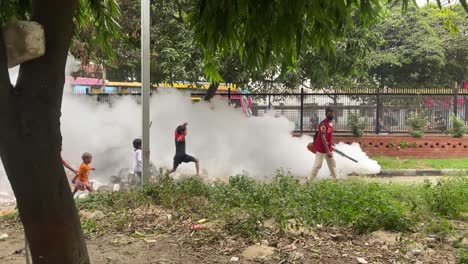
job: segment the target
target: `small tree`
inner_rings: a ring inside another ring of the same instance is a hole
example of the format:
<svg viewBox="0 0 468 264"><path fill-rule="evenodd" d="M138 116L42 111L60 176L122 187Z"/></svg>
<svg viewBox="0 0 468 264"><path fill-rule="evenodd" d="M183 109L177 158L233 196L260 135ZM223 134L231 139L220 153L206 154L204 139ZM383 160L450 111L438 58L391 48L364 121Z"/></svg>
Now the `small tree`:
<svg viewBox="0 0 468 264"><path fill-rule="evenodd" d="M457 117L456 115L452 114L450 117L453 127L450 131L451 135L456 138L460 138L464 136L468 131L468 126L466 125L465 125L464 121Z"/></svg>
<svg viewBox="0 0 468 264"><path fill-rule="evenodd" d="M417 138L422 138L427 127L428 123L428 119L426 115L424 113L420 112L412 112L408 115L407 120L407 122L410 127L410 135Z"/></svg>
<svg viewBox="0 0 468 264"><path fill-rule="evenodd" d="M107 49L108 40L116 36L119 27L114 18L119 17L119 9L115 0L0 0L0 157L16 198L19 213L30 249L33 263L63 264L86 264L90 263L77 209L75 205L60 157L62 138L60 128L61 109L67 56L73 35L86 28L96 30L94 41L103 49ZM4 38L4 25L19 20L28 20L37 22L42 26L45 36L45 54L38 58L21 63L16 84L12 86L8 71L7 50L5 43L12 39Z"/></svg>
<svg viewBox="0 0 468 264"><path fill-rule="evenodd" d="M368 124L359 114L355 113L351 113L348 118L348 127L351 129L353 136L358 137L359 137L363 136L364 132L364 130L367 126Z"/></svg>

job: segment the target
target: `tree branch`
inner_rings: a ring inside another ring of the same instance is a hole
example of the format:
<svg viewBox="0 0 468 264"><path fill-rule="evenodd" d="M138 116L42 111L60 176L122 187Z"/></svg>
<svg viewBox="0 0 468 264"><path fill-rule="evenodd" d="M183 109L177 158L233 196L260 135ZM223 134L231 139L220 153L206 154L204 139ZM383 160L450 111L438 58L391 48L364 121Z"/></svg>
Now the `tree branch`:
<svg viewBox="0 0 468 264"><path fill-rule="evenodd" d="M322 89L321 87L322 90L330 99L335 100L335 96L330 95L326 90L324 86Z"/></svg>
<svg viewBox="0 0 468 264"><path fill-rule="evenodd" d="M172 18L181 23L184 23L184 21L182 17L180 17L181 14L179 12L179 16L172 15L171 16Z"/></svg>
<svg viewBox="0 0 468 264"><path fill-rule="evenodd" d="M211 83L208 89L205 94L204 99L206 101L210 101L210 99L214 97L219 86L219 83Z"/></svg>
<svg viewBox="0 0 468 264"><path fill-rule="evenodd" d="M180 2L178 1L176 1L178 12L178 17L174 16L173 17L178 21L181 23L185 23L184 22L182 14L182 7Z"/></svg>
<svg viewBox="0 0 468 264"><path fill-rule="evenodd" d="M275 77L277 78L270 79L262 78L264 79L260 80L261 82L269 84L274 84L278 82L279 77Z"/></svg>

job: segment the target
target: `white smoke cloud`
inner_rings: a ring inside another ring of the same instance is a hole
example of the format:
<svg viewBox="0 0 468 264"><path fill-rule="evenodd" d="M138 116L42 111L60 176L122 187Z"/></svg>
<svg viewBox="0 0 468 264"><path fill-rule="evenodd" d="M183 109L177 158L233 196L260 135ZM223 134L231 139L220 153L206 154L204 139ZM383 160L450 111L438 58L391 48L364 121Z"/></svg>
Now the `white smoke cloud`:
<svg viewBox="0 0 468 264"><path fill-rule="evenodd" d="M266 116L246 118L239 109L231 109L224 100L214 100L211 104L203 102L193 103L188 95L174 90L162 90L151 98L151 160L158 167L171 168L175 150L173 133L178 124L188 121L187 153L199 158L202 172L204 169L210 178L225 177L246 171L253 177L271 177L279 167L291 171L294 176L305 177L309 175L313 164L314 156L305 147L312 139L306 136L299 138L290 136L295 124L283 117ZM132 144L133 139L141 136L141 106L134 97L129 96L117 97L111 107L107 104L97 103L96 98L85 95L72 95L69 87L65 87L61 123L63 139L63 158L76 167L80 165L82 152L90 152L94 155L93 165L97 169L89 176L102 182L110 181L110 175L116 175L121 168L130 168L133 149ZM357 144L349 145L341 143L337 145L339 149L360 161L356 164L338 155L335 156L341 177L349 173L377 173L381 170L377 162L370 160ZM179 165L178 173L195 175L195 170L193 163ZM0 163L0 191L9 190L9 185L5 178L3 167ZM325 177L330 175L325 161L318 177Z"/></svg>
<svg viewBox="0 0 468 264"><path fill-rule="evenodd" d="M295 138L290 135L294 124L282 116L277 118L270 116L245 118L240 110L229 108L225 100L215 100L210 104L202 102L192 103L190 97L180 92L172 90L163 90L151 98L151 159L157 167L171 168L175 148L173 134L176 126L186 121L188 122L187 153L200 159L202 171L204 168L210 177L225 177L246 171L251 175L261 177L273 175L277 169L281 168L291 171L295 176L307 177L310 173L314 157L306 148L307 143L311 141L310 137ZM127 97L117 98L112 107L92 102L96 98L85 96L65 96L63 105L62 130L64 138L64 156L77 166L82 152L91 152L94 156L95 174L105 178L115 173L121 168L129 168L131 164L132 140L141 135L141 106L137 104L135 98ZM338 169L341 175L352 173L377 173L380 169L377 163L369 159L360 149L358 145L338 144L338 148L361 161L357 164L336 154ZM194 164L181 164L179 172L195 174ZM325 163L318 176L323 178L329 174Z"/></svg>

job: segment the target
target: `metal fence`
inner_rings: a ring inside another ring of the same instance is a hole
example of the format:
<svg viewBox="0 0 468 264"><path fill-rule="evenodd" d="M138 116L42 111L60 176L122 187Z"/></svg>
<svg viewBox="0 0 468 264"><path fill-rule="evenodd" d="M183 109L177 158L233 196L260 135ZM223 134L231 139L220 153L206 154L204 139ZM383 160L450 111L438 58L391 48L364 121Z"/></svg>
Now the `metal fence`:
<svg viewBox="0 0 468 264"><path fill-rule="evenodd" d="M277 116L283 116L295 123L295 132L306 133L314 131L317 124L325 118L325 110L328 106L335 111L334 131L338 132L351 133L348 118L351 113L358 113L367 124L364 132L371 133L408 133L410 128L406 121L410 113L416 111L423 111L428 117L429 124L426 133L445 133L451 129L450 115L454 113L468 124L468 89L403 89L379 88L377 89L353 89L330 92L305 92L303 88L299 93L259 93L244 95L251 97L253 103L251 108L253 116L262 116L266 114L271 114ZM123 94L87 94L95 97L98 102L113 104L113 97L125 95ZM229 99L229 103L237 102L240 94L231 94L229 89L228 92L218 93L214 96ZM205 93L191 93L192 97L201 97ZM130 95L140 99L140 94L136 93Z"/></svg>
<svg viewBox="0 0 468 264"><path fill-rule="evenodd" d="M305 93L303 88L299 93L272 93L250 94L253 104L251 108L253 115L260 116L270 113L276 116L283 116L295 123L295 132L304 133L314 131L316 126L325 116L325 110L328 106L335 111L334 131L347 133L351 132L348 119L351 113L358 113L367 124L365 131L369 133L408 133L410 128L406 121L410 113L416 111L424 112L428 118L429 124L426 133L446 133L451 127L450 116L453 112L468 124L468 90L462 89L402 89L380 88L378 89L353 89L330 92ZM230 97L230 93L222 93L215 96ZM203 96L203 93L192 93L192 96Z"/></svg>

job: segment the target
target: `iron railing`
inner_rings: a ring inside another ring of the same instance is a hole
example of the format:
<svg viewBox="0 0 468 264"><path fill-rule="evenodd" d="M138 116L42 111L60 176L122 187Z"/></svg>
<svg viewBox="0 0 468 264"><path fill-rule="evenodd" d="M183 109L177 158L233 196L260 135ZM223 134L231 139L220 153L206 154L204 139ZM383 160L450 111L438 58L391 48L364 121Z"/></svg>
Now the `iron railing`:
<svg viewBox="0 0 468 264"><path fill-rule="evenodd" d="M344 89L332 92L318 92L306 93L303 89L295 93L262 93L248 94L252 99L253 103L252 110L253 115L260 116L270 113L276 116L283 116L295 123L295 132L303 133L315 131L317 125L325 116L325 110L328 106L333 109L335 113L334 130L338 132L351 132L348 120L350 113L358 113L367 124L364 132L371 133L408 133L410 128L406 121L409 113L416 111L425 112L429 122L426 133L446 133L451 129L450 115L455 114L468 124L468 90L458 89L400 89L382 88L374 89L368 88L366 89ZM215 97L230 97L230 93L218 93ZM203 96L205 93L192 93L191 96Z"/></svg>
<svg viewBox="0 0 468 264"><path fill-rule="evenodd" d="M367 88L365 89L342 89L338 91L326 92L306 92L302 88L300 92L286 93L252 93L243 95L251 97L253 103L251 109L253 116L262 116L268 114L285 117L295 123L295 132L304 133L315 131L316 126L325 116L325 110L328 106L335 111L334 131L347 133L351 132L348 120L350 113L358 113L367 124L365 133L408 133L410 128L406 121L409 113L416 111L424 112L428 116L429 123L426 132L431 133L447 133L451 128L450 115L455 114L468 124L468 89L417 89ZM87 94L96 97L97 102L112 103L114 97L128 94L102 94ZM227 99L230 103L239 104L238 99L232 99L233 95L229 89L227 92L217 93L214 97ZM191 97L203 97L206 93L191 93ZM132 93L136 98L141 94Z"/></svg>

